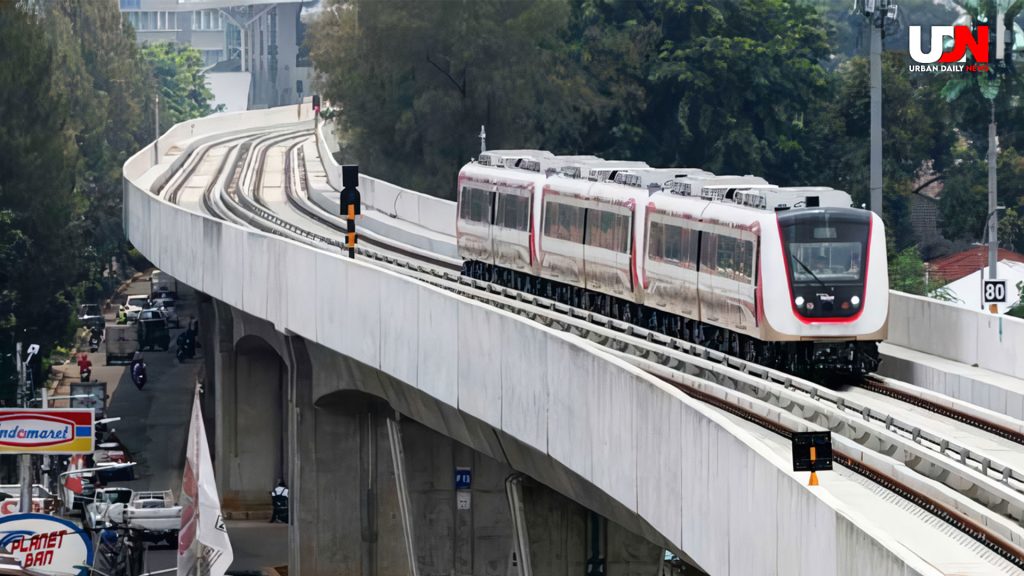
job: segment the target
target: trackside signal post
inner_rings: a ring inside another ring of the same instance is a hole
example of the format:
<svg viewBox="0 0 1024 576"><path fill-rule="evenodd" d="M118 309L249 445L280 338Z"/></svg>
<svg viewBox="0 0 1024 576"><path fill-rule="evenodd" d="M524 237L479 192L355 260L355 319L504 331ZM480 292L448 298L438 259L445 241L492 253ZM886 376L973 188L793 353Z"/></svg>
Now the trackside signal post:
<svg viewBox="0 0 1024 576"><path fill-rule="evenodd" d="M809 486L818 486L817 470L832 470L832 453L831 432L827 431L821 432L815 431L813 432L797 432L793 434L792 441L793 468L794 472L811 471Z"/></svg>
<svg viewBox="0 0 1024 576"><path fill-rule="evenodd" d="M354 259L356 242L355 217L361 213L360 208L361 202L358 188L358 165L342 165L342 174L343 188L340 195L340 213L347 219L346 245L349 251L349 257Z"/></svg>

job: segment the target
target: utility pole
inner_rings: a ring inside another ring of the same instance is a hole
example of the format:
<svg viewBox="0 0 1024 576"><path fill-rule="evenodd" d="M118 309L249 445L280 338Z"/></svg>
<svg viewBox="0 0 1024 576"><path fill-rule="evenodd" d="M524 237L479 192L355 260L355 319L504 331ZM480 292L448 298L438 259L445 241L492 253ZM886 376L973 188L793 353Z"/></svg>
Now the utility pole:
<svg viewBox="0 0 1024 576"><path fill-rule="evenodd" d="M857 7L868 20L870 36L869 64L870 110L870 149L869 156L870 172L869 185L871 210L881 218L883 214L882 134L882 60L883 42L887 25L896 26L898 22L897 18L898 8L893 0L858 0Z"/></svg>
<svg viewBox="0 0 1024 576"><path fill-rule="evenodd" d="M881 218L883 214L882 140L882 80L881 61L884 17L876 18L874 14L868 17L871 19L870 32L870 176L869 186L870 190L870 208Z"/></svg>
<svg viewBox="0 0 1024 576"><path fill-rule="evenodd" d="M154 108L155 114L155 127L154 146L155 158L154 165L159 164L159 153L158 149L159 145L160 130L159 119L159 94L155 94L155 104Z"/></svg>
<svg viewBox="0 0 1024 576"><path fill-rule="evenodd" d="M990 101L991 107L991 119L988 132L989 147L988 152L988 206L991 218L988 224L989 240L989 279L997 279L998 232L997 187L997 127L995 119L995 101L993 97Z"/></svg>
<svg viewBox="0 0 1024 576"><path fill-rule="evenodd" d="M19 511L23 513L31 512L32 496L31 454L19 454L20 478ZM26 408L30 407L31 392L28 390L26 374L27 367L22 358L22 342L16 342L16 358L19 381L19 389L22 396L22 405Z"/></svg>

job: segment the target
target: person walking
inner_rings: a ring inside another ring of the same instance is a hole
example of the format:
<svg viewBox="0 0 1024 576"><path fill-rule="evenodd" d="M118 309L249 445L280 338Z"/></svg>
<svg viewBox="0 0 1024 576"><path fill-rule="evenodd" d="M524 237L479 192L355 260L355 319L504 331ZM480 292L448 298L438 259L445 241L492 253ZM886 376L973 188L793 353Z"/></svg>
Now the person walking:
<svg viewBox="0 0 1024 576"><path fill-rule="evenodd" d="M272 503L272 515L269 523L273 523L279 520L284 523L288 523L288 505L289 491L283 479L279 479L275 488L271 491Z"/></svg>

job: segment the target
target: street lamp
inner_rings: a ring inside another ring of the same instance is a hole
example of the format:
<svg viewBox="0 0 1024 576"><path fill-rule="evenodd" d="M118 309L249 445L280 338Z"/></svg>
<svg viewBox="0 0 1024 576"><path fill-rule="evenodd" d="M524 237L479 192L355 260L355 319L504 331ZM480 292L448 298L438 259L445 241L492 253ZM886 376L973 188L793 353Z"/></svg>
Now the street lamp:
<svg viewBox="0 0 1024 576"><path fill-rule="evenodd" d="M32 499L32 481L31 454L21 454L19 463L20 467L20 512L27 513L31 511ZM27 358L22 363L21 352L21 341L15 345L18 365L19 383L22 391L25 408L29 406L32 393L28 388L26 374L28 365L40 349L38 344L29 344ZM43 389L45 395L45 385Z"/></svg>

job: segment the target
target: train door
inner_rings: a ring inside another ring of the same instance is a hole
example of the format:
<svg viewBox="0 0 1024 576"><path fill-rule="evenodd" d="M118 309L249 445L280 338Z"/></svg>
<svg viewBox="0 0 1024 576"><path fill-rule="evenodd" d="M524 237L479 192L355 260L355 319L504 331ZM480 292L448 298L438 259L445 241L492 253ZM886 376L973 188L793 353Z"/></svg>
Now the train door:
<svg viewBox="0 0 1024 576"><path fill-rule="evenodd" d="M531 208L529 195L518 189L499 189L495 197L494 217L491 228L492 240L492 250L495 265L507 269L532 273L530 257L529 235Z"/></svg>
<svg viewBox="0 0 1024 576"><path fill-rule="evenodd" d="M493 264L492 225L494 213L495 193L487 189L481 183L468 182L460 189L459 208L459 246L461 256L465 259Z"/></svg>
<svg viewBox="0 0 1024 576"><path fill-rule="evenodd" d="M542 222L541 252L543 275L556 281L582 287L584 286L584 252L583 247L586 218L586 209L583 201L569 196L551 194L544 199Z"/></svg>

